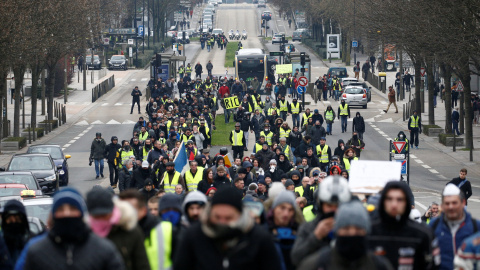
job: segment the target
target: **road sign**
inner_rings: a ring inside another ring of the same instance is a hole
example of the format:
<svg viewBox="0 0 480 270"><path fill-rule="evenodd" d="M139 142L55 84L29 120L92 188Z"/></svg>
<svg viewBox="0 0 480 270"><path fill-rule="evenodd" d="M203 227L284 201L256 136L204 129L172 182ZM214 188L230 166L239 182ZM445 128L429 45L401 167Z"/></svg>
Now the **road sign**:
<svg viewBox="0 0 480 270"><path fill-rule="evenodd" d="M133 48L131 47L129 47L129 58L132 58L133 56Z"/></svg>
<svg viewBox="0 0 480 270"><path fill-rule="evenodd" d="M462 92L464 91L464 87L462 82L460 81L458 81L456 89L457 92Z"/></svg>
<svg viewBox="0 0 480 270"><path fill-rule="evenodd" d="M393 144L395 148L397 153L401 153L404 148L406 144L406 142L404 141L397 141L393 142Z"/></svg>
<svg viewBox="0 0 480 270"><path fill-rule="evenodd" d="M270 52L270 56L284 56L284 52Z"/></svg>
<svg viewBox="0 0 480 270"><path fill-rule="evenodd" d="M401 159L405 159L405 154L394 154L394 159L399 160Z"/></svg>
<svg viewBox="0 0 480 270"><path fill-rule="evenodd" d="M144 34L144 29L143 25L139 25L141 26L138 26L138 36L143 36Z"/></svg>
<svg viewBox="0 0 480 270"><path fill-rule="evenodd" d="M128 39L128 45L133 45L134 43L134 39Z"/></svg>
<svg viewBox="0 0 480 270"><path fill-rule="evenodd" d="M397 162L401 163L401 174L403 175L407 175L407 160L405 159L403 160L394 160Z"/></svg>
<svg viewBox="0 0 480 270"><path fill-rule="evenodd" d="M422 67L420 70L420 74L423 78L425 75L425 68Z"/></svg>
<svg viewBox="0 0 480 270"><path fill-rule="evenodd" d="M305 91L306 93L306 87L302 86L298 86L297 89L298 94L302 95Z"/></svg>
<svg viewBox="0 0 480 270"><path fill-rule="evenodd" d="M357 48L358 46L358 41L357 40L353 40L352 42L352 46L353 48Z"/></svg>
<svg viewBox="0 0 480 270"><path fill-rule="evenodd" d="M282 65L276 65L276 73L279 74L291 74L292 72L292 64L284 64Z"/></svg>
<svg viewBox="0 0 480 270"><path fill-rule="evenodd" d="M136 32L135 28L122 28L120 29L109 29L109 34L123 34L121 35L126 34L124 35L131 34L135 34Z"/></svg>
<svg viewBox="0 0 480 270"><path fill-rule="evenodd" d="M103 38L103 41L104 45L109 45L110 39L108 38Z"/></svg>
<svg viewBox="0 0 480 270"><path fill-rule="evenodd" d="M298 81L300 86L304 86L303 87L307 85L308 84L308 80L307 77L303 76L301 76Z"/></svg>

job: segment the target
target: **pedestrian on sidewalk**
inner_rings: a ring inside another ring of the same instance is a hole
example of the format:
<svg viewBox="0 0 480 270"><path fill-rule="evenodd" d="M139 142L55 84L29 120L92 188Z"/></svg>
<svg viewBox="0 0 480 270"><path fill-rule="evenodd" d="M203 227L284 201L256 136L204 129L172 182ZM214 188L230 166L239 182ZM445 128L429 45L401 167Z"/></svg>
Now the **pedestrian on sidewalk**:
<svg viewBox="0 0 480 270"><path fill-rule="evenodd" d="M466 168L462 168L459 173L459 177L454 178L449 182L446 184L453 184L457 186L463 193L465 197L465 204L468 205L468 198L471 197L472 193L472 189L470 181L466 179L467 174L467 170Z"/></svg>
<svg viewBox="0 0 480 270"><path fill-rule="evenodd" d="M94 161L96 175L96 179L98 179L101 174L102 179L104 176L103 172L104 170L104 155L106 146L106 142L105 141L101 136L102 136L100 132L96 132L96 137L92 142L91 146L90 159Z"/></svg>
<svg viewBox="0 0 480 270"><path fill-rule="evenodd" d="M409 92L411 89L411 85L414 81L413 76L410 74L409 73L408 69L405 73L403 81L404 81L405 87L406 92Z"/></svg>
<svg viewBox="0 0 480 270"><path fill-rule="evenodd" d="M435 84L433 95L433 100L434 108L436 108L437 102L437 97L440 91L439 85L437 81Z"/></svg>
<svg viewBox="0 0 480 270"><path fill-rule="evenodd" d="M133 113L133 109L136 102L138 109L138 113L141 114L140 107L140 96L142 96L142 94L140 90L139 91L138 86L135 86L131 93L132 99L132 103L130 115L131 114Z"/></svg>
<svg viewBox="0 0 480 270"><path fill-rule="evenodd" d="M455 134L456 131L457 135L457 136L461 135L460 131L459 131L458 127L460 116L458 111L458 107L456 107L453 111L451 117L453 129L452 129Z"/></svg>
<svg viewBox="0 0 480 270"><path fill-rule="evenodd" d="M13 100L15 99L15 79L12 75L12 79L11 77L9 85L11 96L11 104L13 104Z"/></svg>
<svg viewBox="0 0 480 270"><path fill-rule="evenodd" d="M421 121L420 116L417 115L417 111L415 110L414 109L414 114L409 118L408 127L410 134L410 141L411 147L412 149L415 144L415 148L418 149L419 140L418 137L421 132L422 132L421 127Z"/></svg>
<svg viewBox="0 0 480 270"><path fill-rule="evenodd" d="M78 59L78 68L79 72L83 72L83 68L84 60L83 55L80 55Z"/></svg>
<svg viewBox="0 0 480 270"><path fill-rule="evenodd" d="M358 81L359 79L360 66L360 62L358 60L356 64L353 68L353 70L355 74L355 77Z"/></svg>
<svg viewBox="0 0 480 270"><path fill-rule="evenodd" d="M392 86L389 86L389 90L388 97L389 103L386 110L383 111L386 113L387 113L389 109L392 102L396 109L396 112L394 113L398 113L398 108L396 104L395 95L395 91Z"/></svg>
<svg viewBox="0 0 480 270"><path fill-rule="evenodd" d="M452 108L456 107L457 105L458 96L459 94L457 90L457 86L455 82L451 88L451 102Z"/></svg>
<svg viewBox="0 0 480 270"><path fill-rule="evenodd" d="M363 64L362 69L364 81L367 81L368 77L368 74L370 69L370 65L368 60L365 60L367 61ZM373 67L372 68L373 70Z"/></svg>
<svg viewBox="0 0 480 270"><path fill-rule="evenodd" d="M213 65L211 62L211 60L209 60L206 66L209 78L210 77L212 77L212 73Z"/></svg>
<svg viewBox="0 0 480 270"><path fill-rule="evenodd" d="M397 75L396 80L395 78L395 83L394 83L397 93L397 100L400 100L400 90L401 82L400 75Z"/></svg>
<svg viewBox="0 0 480 270"><path fill-rule="evenodd" d="M375 56L373 54L370 58L371 67L372 71L372 75L373 74L375 73L374 68L376 60ZM368 60L367 61L368 63Z"/></svg>

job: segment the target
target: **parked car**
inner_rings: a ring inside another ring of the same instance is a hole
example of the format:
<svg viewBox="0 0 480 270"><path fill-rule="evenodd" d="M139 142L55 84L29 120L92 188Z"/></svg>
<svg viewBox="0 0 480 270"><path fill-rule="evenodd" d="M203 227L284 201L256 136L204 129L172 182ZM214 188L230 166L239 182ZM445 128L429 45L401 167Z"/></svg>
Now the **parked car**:
<svg viewBox="0 0 480 270"><path fill-rule="evenodd" d="M371 101L371 93L372 95L371 87L370 87L364 82L352 82L348 85L351 86L362 87L366 92L367 93L367 97L369 102Z"/></svg>
<svg viewBox="0 0 480 270"><path fill-rule="evenodd" d="M261 18L263 20L267 20L267 21L271 20L272 16L272 13L269 11L264 11L263 13L262 11Z"/></svg>
<svg viewBox="0 0 480 270"><path fill-rule="evenodd" d="M261 7L266 8L266 4L265 1L260 1L262 0L258 1L257 7L260 8Z"/></svg>
<svg viewBox="0 0 480 270"><path fill-rule="evenodd" d="M177 33L177 36L176 41L179 43L188 44L190 43L190 39L188 34L185 30L185 41L183 38L183 32L181 31Z"/></svg>
<svg viewBox="0 0 480 270"><path fill-rule="evenodd" d="M50 213L53 202L53 198L49 197L35 197L33 198L24 198L23 197L22 202L26 209L27 215L28 217L32 217L40 219L40 220L46 224Z"/></svg>
<svg viewBox="0 0 480 270"><path fill-rule="evenodd" d="M91 55L87 55L85 58L85 62L87 66L87 70L88 69L100 70L102 67L102 63L100 58L98 55L94 55L93 62L91 60Z"/></svg>
<svg viewBox="0 0 480 270"><path fill-rule="evenodd" d="M19 184L26 185L29 190L34 190L36 195L42 195L42 189L40 185L35 177L32 173L33 172L25 171L20 171L16 172L0 172L0 184ZM46 191L46 187L44 187L44 191Z"/></svg>
<svg viewBox="0 0 480 270"><path fill-rule="evenodd" d="M352 86L347 86L344 90L342 96L342 100L345 100L345 104L346 103L350 106L362 106L365 110L367 107L368 101L366 92L362 87Z"/></svg>
<svg viewBox="0 0 480 270"><path fill-rule="evenodd" d="M15 154L11 159L6 169L4 168L0 168L0 171L30 171L35 177L43 190L44 185L47 188L44 193L48 194L52 194L59 190L59 174L56 166L50 154L38 153L33 154Z"/></svg>
<svg viewBox="0 0 480 270"><path fill-rule="evenodd" d="M128 63L127 65L128 59L123 55L114 55L110 58L112 59L108 59L109 62L108 67L109 70L116 69L120 69L127 70L128 68Z"/></svg>
<svg viewBox="0 0 480 270"><path fill-rule="evenodd" d="M344 78L348 77L347 70L346 68L342 67L332 67L328 69L327 76L331 76L333 78L334 74L335 76L336 74L337 78Z"/></svg>
<svg viewBox="0 0 480 270"><path fill-rule="evenodd" d="M284 39L285 35L286 34L280 33L275 33L273 37L272 38L272 44L278 43L282 43L282 36Z"/></svg>
<svg viewBox="0 0 480 270"><path fill-rule="evenodd" d="M43 153L50 154L57 168L59 174L60 186L67 186L69 182L69 177L68 164L67 160L72 157L69 155L65 155L60 145L47 145L37 145L29 146L27 153Z"/></svg>

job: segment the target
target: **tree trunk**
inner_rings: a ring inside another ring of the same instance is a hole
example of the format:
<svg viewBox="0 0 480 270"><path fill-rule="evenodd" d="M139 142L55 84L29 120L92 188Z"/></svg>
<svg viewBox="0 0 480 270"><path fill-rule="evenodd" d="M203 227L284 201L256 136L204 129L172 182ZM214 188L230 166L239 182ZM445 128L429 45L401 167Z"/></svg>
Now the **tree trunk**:
<svg viewBox="0 0 480 270"><path fill-rule="evenodd" d="M469 62L465 60L463 67L461 67L461 74L460 78L464 87L463 98L464 99L459 101L464 103L464 109L465 131L465 145L467 149L473 149L473 132L472 128L473 120L473 115L471 99L471 89L470 84L471 78Z"/></svg>
<svg viewBox="0 0 480 270"><path fill-rule="evenodd" d="M13 69L15 80L15 89L14 110L14 120L13 133L13 137L20 137L20 108L21 102L25 102L24 98L24 96L22 101L21 96L22 92L21 90L23 85L24 77L26 66L21 64L17 64L19 65L13 68Z"/></svg>
<svg viewBox="0 0 480 270"><path fill-rule="evenodd" d="M48 66L48 78L46 88L47 92L45 93L49 96L47 96L47 110L48 120L53 120L53 107L54 91L55 81L56 65L51 66L53 67Z"/></svg>
<svg viewBox="0 0 480 270"><path fill-rule="evenodd" d="M429 125L435 125L435 121L434 102L433 104L434 96L435 81L434 78L434 65L433 61L429 60L427 61L426 70L428 82L428 117Z"/></svg>
<svg viewBox="0 0 480 270"><path fill-rule="evenodd" d="M2 98L0 102L0 124L2 127L0 131L0 138L3 138L8 136L8 110L6 110L7 106L7 101L8 103L7 96L8 92L6 80L8 75L8 67L4 66L5 65L0 65L0 91ZM5 115L3 112L4 108L5 110Z"/></svg>
<svg viewBox="0 0 480 270"><path fill-rule="evenodd" d="M418 60L416 60L412 63L414 63L415 75L415 111L416 109L418 115L421 115L421 99L420 97L421 93L420 89L422 81L421 78L420 72L421 66L421 62Z"/></svg>
<svg viewBox="0 0 480 270"><path fill-rule="evenodd" d="M33 132L33 138L36 139L36 129L37 121L36 117L37 111L37 101L38 87L38 83L40 76L40 74L43 70L43 66L37 61L32 68L32 82L31 95L32 93L31 100L31 129Z"/></svg>
<svg viewBox="0 0 480 270"><path fill-rule="evenodd" d="M451 75L452 73L451 66L447 64L442 64L441 67L442 72L444 77L445 89L444 88L445 92L444 94L445 98L445 104L444 102L446 112L445 117L445 131L447 134L452 133L452 121L451 116L452 112L451 101L452 103L451 94Z"/></svg>

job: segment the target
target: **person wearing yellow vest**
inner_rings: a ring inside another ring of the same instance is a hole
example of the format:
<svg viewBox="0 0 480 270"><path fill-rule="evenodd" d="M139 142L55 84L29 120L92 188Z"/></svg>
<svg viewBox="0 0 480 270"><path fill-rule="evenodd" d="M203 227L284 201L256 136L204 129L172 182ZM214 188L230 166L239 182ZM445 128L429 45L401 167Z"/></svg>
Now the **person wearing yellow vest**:
<svg viewBox="0 0 480 270"><path fill-rule="evenodd" d="M194 140L194 136L191 132L189 128L187 128L185 133L183 135L182 133L181 139L184 143L186 145L189 140Z"/></svg>
<svg viewBox="0 0 480 270"><path fill-rule="evenodd" d="M166 193L174 193L175 191L175 186L178 184L182 185L185 191L186 187L184 179L179 172L175 171L175 163L173 162L168 162L166 165L166 170L163 176L159 186L159 189L164 189Z"/></svg>
<svg viewBox="0 0 480 270"><path fill-rule="evenodd" d="M342 87L338 79L336 81L334 78L332 85L333 90L335 99L337 102L340 96L340 91L342 91Z"/></svg>
<svg viewBox="0 0 480 270"><path fill-rule="evenodd" d="M185 72L188 77L191 78L192 68L190 63L189 62L186 68L185 67Z"/></svg>
<svg viewBox="0 0 480 270"><path fill-rule="evenodd" d="M131 156L134 156L134 152L132 148L130 146L129 142L125 141L124 144L123 148L118 150L117 157L117 164L119 169L123 168L122 167L122 166L126 160L130 159Z"/></svg>
<svg viewBox="0 0 480 270"><path fill-rule="evenodd" d="M235 125L235 130L231 131L229 139L232 145L233 155L234 160L237 156L243 159L244 151L245 146L246 148L246 143L244 135L244 132L240 129L241 125L238 121Z"/></svg>
<svg viewBox="0 0 480 270"><path fill-rule="evenodd" d="M410 134L410 144L413 149L414 144L417 150L418 148L419 141L418 137L422 130L421 118L417 115L417 111L415 109L413 115L409 118L408 127Z"/></svg>
<svg viewBox="0 0 480 270"><path fill-rule="evenodd" d="M287 137L282 137L279 139L279 143L278 147L281 147L281 150L285 155L288 159L288 160L292 161L293 159L293 151L291 151L291 147L287 144Z"/></svg>
<svg viewBox="0 0 480 270"><path fill-rule="evenodd" d="M185 66L181 65L178 70L178 72L181 80L182 79L183 79L185 71L184 67Z"/></svg>
<svg viewBox="0 0 480 270"><path fill-rule="evenodd" d="M312 118L313 114L311 113L309 108L308 107L305 111L305 112L302 117L301 127L302 125L302 127L307 123L309 118Z"/></svg>
<svg viewBox="0 0 480 270"><path fill-rule="evenodd" d="M204 169L200 167L201 168L196 167L199 165L196 161L190 161L190 170L189 170L184 174L184 178L187 186L187 190L190 191L196 191L197 189L198 184L203 178L203 173Z"/></svg>
<svg viewBox="0 0 480 270"><path fill-rule="evenodd" d="M294 192L296 193L297 197L303 197L307 198L309 191L309 186L310 178L306 176L304 177L303 178L300 186L295 187Z"/></svg>
<svg viewBox="0 0 480 270"><path fill-rule="evenodd" d="M405 143L405 145L400 153L396 150L396 149L392 144L392 153L397 154L404 154L408 153L409 147L409 142L407 138L406 137L405 133L402 131L400 131L397 136L394 140L396 142L400 141L404 141Z"/></svg>
<svg viewBox="0 0 480 270"><path fill-rule="evenodd" d="M329 104L325 112L324 113L324 118L326 122L327 126L327 133L328 135L332 135L333 126L332 128L332 126L334 122L336 115L333 109L332 108Z"/></svg>
<svg viewBox="0 0 480 270"><path fill-rule="evenodd" d="M337 177L329 176L322 181L320 186L316 191L315 207L305 207L303 212L305 219L310 221L302 225L297 234L297 238L291 251L292 264L297 265L307 257L318 251L319 245L329 246L331 239L330 234L334 225L334 215L340 205L351 201L351 193L350 193L347 180L341 177ZM312 208L316 208L316 212L312 213Z"/></svg>
<svg viewBox="0 0 480 270"><path fill-rule="evenodd" d="M279 115L280 111L278 108L277 109L274 101L272 104L272 108L271 106L267 111L267 116L271 116L274 115L274 111L276 115Z"/></svg>
<svg viewBox="0 0 480 270"><path fill-rule="evenodd" d="M351 162L354 160L358 160L358 157L356 157L354 149L350 148L346 150L342 161L342 164L345 169L349 174L350 172Z"/></svg>
<svg viewBox="0 0 480 270"><path fill-rule="evenodd" d="M152 140L148 139L144 141L146 142L145 143L143 147L142 148L142 155L143 153L142 158L143 156L142 160L144 161L147 161L148 155L150 151L151 149L152 151L152 146L151 141Z"/></svg>
<svg viewBox="0 0 480 270"><path fill-rule="evenodd" d="M300 123L300 118L299 114L301 113L301 108L300 104L297 100L297 98L293 98L293 100L291 104L289 104L289 112L290 112L292 116L293 125L295 128L295 126L299 127Z"/></svg>
<svg viewBox="0 0 480 270"><path fill-rule="evenodd" d="M285 123L284 121L279 129L279 138L288 138L290 134L291 130L289 127L287 122L285 120Z"/></svg>
<svg viewBox="0 0 480 270"><path fill-rule="evenodd" d="M264 126L264 130L260 132L260 137L263 136L264 136L266 143L267 141L268 146L270 146L272 145L274 133L270 131L270 124L268 123L267 122Z"/></svg>
<svg viewBox="0 0 480 270"><path fill-rule="evenodd" d="M339 104L338 113L338 119L342 118L341 119L341 121L342 133L343 133L347 131L347 118L350 118L350 109L348 105L343 98L340 105Z"/></svg>
<svg viewBox="0 0 480 270"><path fill-rule="evenodd" d="M148 137L149 137L149 133L146 131L146 127L144 126L141 127L141 131L138 135L139 142L143 144Z"/></svg>
<svg viewBox="0 0 480 270"><path fill-rule="evenodd" d="M278 101L280 109L280 116L285 122L289 111L288 106L289 108L289 102L285 100L285 96L282 96L281 100L279 101Z"/></svg>
<svg viewBox="0 0 480 270"><path fill-rule="evenodd" d="M320 140L320 144L316 146L316 153L319 159L320 167L322 171L326 171L327 166L328 167L330 159L331 159L331 148L327 145L326 144L326 139L325 137L321 137Z"/></svg>

